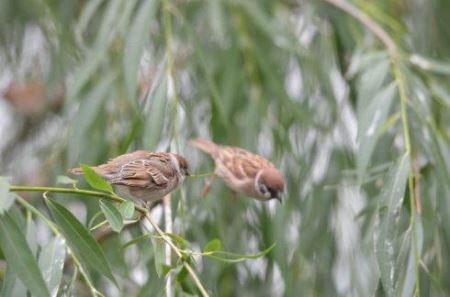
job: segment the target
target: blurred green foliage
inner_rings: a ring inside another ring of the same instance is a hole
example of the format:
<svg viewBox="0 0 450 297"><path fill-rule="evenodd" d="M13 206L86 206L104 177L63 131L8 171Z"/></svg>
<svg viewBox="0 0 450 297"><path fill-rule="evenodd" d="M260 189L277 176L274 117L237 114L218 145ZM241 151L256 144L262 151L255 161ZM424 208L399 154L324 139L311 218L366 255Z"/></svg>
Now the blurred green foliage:
<svg viewBox="0 0 450 297"><path fill-rule="evenodd" d="M412 1L380 0L274 1L217 0L211 1L155 0L27 1L5 0L0 2L0 47L1 79L10 83L3 93L15 126L0 146L1 174L13 176L13 183L55 185L57 176L80 163L96 165L116 155L138 149L179 152L187 157L194 173L212 172L214 166L208 157L187 146L188 139L200 136L222 143L239 146L266 156L284 172L288 184L283 204L263 203L235 195L218 181L207 198L200 197L204 178L191 178L172 196L173 232L188 240L196 251L217 237L225 250L243 254L255 253L278 243L266 257L230 264L199 258L193 263L211 296L450 296L450 199L450 84L450 29L446 21L450 11L449 0ZM118 289L94 270L90 271L94 286L106 296L164 296L165 279L154 268L162 256L145 237L123 250L119 247L147 232L136 223L117 233L94 232L117 281ZM23 256L49 255L52 245L61 247L60 237L52 237L41 219L15 204L0 221L0 226L7 224L23 230L16 240L31 246L26 219L36 223L39 251ZM100 210L97 200L59 194L48 195L68 207L85 226ZM91 293L67 256L58 296L87 296ZM8 264L11 248L3 244L0 279L5 296L18 296L26 290L20 282L13 283L14 275L25 272ZM339 4L351 3L352 9L384 30L394 42L397 54L393 57L368 24L364 24ZM174 272L172 282L176 296L199 295L184 269ZM25 96L25 106L44 106L30 114L8 88L32 85L42 88L41 96ZM42 214L49 212L40 194L25 196ZM10 206L11 195L0 189L1 212ZM37 266L19 280L35 279ZM51 96L57 88L65 90L58 96ZM55 292L55 284L46 283L50 291ZM33 285L42 289L42 280Z"/></svg>

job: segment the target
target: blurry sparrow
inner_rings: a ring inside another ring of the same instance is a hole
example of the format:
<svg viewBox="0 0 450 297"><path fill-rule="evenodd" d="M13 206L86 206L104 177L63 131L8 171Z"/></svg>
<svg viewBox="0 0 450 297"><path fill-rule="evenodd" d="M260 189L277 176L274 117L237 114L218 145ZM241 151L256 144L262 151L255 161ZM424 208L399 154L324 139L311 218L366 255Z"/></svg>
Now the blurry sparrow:
<svg viewBox="0 0 450 297"><path fill-rule="evenodd" d="M97 173L104 177L107 181L115 186L120 195L129 196L147 201L155 201L160 199L178 187L183 181L185 177L189 175L188 170L188 164L185 158L175 153L157 152L153 152L140 150L134 152L122 155L110 160L106 163L98 166L92 167ZM79 176L83 174L81 168L73 168L68 171Z"/></svg>
<svg viewBox="0 0 450 297"><path fill-rule="evenodd" d="M235 147L219 145L204 139L190 140L190 144L209 154L214 160L216 165L215 174L224 180L225 183L233 190L239 193L264 201L272 199L276 199L281 202L285 184L283 175L272 163L260 156L249 152L243 149ZM206 185L204 193L208 192L212 182Z"/></svg>

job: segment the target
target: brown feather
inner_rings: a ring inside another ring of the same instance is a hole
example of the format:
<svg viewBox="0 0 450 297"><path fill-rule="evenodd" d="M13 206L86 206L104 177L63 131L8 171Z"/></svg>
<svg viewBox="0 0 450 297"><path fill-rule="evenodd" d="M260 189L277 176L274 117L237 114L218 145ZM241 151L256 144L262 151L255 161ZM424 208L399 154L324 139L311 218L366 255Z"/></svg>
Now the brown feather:
<svg viewBox="0 0 450 297"><path fill-rule="evenodd" d="M184 175L187 171L187 162L183 157L176 154L160 152L158 153L140 150L134 152L122 155L112 159L106 163L92 168L109 182L114 185L123 186L127 187L130 193L138 197L155 197L166 194L176 188L180 182L180 178L179 174ZM77 175L83 174L80 168L73 168L68 171ZM178 172L176 167L173 162L177 162L180 168L180 172Z"/></svg>
<svg viewBox="0 0 450 297"><path fill-rule="evenodd" d="M213 158L216 157L218 148L219 146L216 144L208 140L199 138L197 139L191 140L189 141L189 145L194 146L208 154L212 156Z"/></svg>
<svg viewBox="0 0 450 297"><path fill-rule="evenodd" d="M258 186L256 186L257 178L265 177L263 182L268 182L267 186L272 190L276 190L282 193L284 189L284 179L282 175L271 162L262 157L241 148L216 144L210 141L202 139L190 140L190 144L209 154L214 160L216 165L215 174L221 178L230 188L237 192L263 200L267 200L271 198L266 193L262 193Z"/></svg>

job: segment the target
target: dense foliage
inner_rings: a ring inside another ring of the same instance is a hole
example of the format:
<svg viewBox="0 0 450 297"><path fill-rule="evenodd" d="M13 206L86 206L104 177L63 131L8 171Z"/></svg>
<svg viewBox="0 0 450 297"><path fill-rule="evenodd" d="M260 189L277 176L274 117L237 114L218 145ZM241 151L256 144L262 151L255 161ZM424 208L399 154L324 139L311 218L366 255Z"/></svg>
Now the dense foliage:
<svg viewBox="0 0 450 297"><path fill-rule="evenodd" d="M450 11L449 0L411 1L380 0L264 1L228 0L209 1L155 0L28 1L5 0L0 2L0 175L12 178L0 178L0 281L3 296L25 296L28 289L35 296L159 296L163 295L186 296L203 294L188 267L192 267L210 296L450 296L450 274L450 115L450 28L446 22ZM96 165L114 156L138 149L179 152L189 160L194 175L164 204L154 208L152 214L170 234L150 236L148 221L124 225L122 219L136 219L133 206L120 200L96 174L78 183L66 177L67 169L82 163ZM272 201L264 203L236 195L217 180L207 198L201 197L205 175L214 169L211 159L187 145L189 138L202 137L257 152L279 166L288 181L283 204ZM48 187L39 192L9 192L11 185L39 185ZM180 256L173 249L171 265L166 264L167 238L187 253ZM64 188L73 194L62 193L48 188Z"/></svg>

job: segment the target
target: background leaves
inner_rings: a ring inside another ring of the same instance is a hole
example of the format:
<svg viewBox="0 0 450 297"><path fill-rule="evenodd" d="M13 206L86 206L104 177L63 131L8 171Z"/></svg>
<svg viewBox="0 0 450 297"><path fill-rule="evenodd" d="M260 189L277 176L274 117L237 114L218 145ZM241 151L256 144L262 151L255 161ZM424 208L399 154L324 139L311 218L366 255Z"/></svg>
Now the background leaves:
<svg viewBox="0 0 450 297"><path fill-rule="evenodd" d="M424 1L390 0L375 1L345 0L354 10L342 10L342 0L310 1L211 1L207 2L162 0L102 1L39 1L7 0L0 3L0 174L12 177L0 180L0 213L9 216L21 231L34 262L53 261L51 279L39 264L31 276L37 285L43 278L51 293L86 296L93 292L70 259L71 252L82 262L94 287L107 296L159 296L163 294L166 274L170 269L174 294L197 294L185 269L166 264L160 239L148 240L148 231L139 224L121 224L137 216L131 204L103 204L101 215L97 198L48 192L51 221L41 194L17 193L24 201L7 191L9 184L56 185L85 188L84 183L58 177L81 163L95 165L123 153L139 149L177 152L187 157L193 174L213 172L213 163L207 156L186 145L190 138L203 137L222 143L240 146L266 156L282 170L288 182L283 204L262 203L232 194L219 180L215 182L208 197L202 199L203 178L190 178L172 196L173 229L169 236L175 244L199 254L206 248L214 257L229 251L241 256L257 254L276 243L272 250L257 259L248 259L232 265L196 255L191 260L212 296L320 296L450 296L450 256L448 250L450 227L450 113L449 63L450 59L449 2L445 0ZM0 247L0 280L4 292L23 296L28 289L10 265L10 254ZM91 188L110 193L111 186L87 169L86 178ZM399 53L394 56L373 32L374 23L392 39ZM85 230L91 221L99 224L105 215L109 221L91 232ZM120 289L110 285L101 275L112 276L112 271ZM163 223L162 206L155 206L152 214ZM59 255L53 247L63 244L65 252ZM66 258L62 275L59 261ZM33 204L34 211L22 202Z"/></svg>
<svg viewBox="0 0 450 297"><path fill-rule="evenodd" d="M55 201L47 200L47 203L50 210L57 225L67 241L67 243L71 250L81 263L85 269L90 268L101 273L115 283L116 283L109 264L100 246L92 237L88 230L63 206Z"/></svg>
<svg viewBox="0 0 450 297"><path fill-rule="evenodd" d="M24 235L9 214L6 213L0 216L0 236L2 239L0 242L0 246L11 268L15 273L15 274L30 291L37 297L45 297L50 296L50 294L40 270L39 270L37 262L25 239Z"/></svg>

